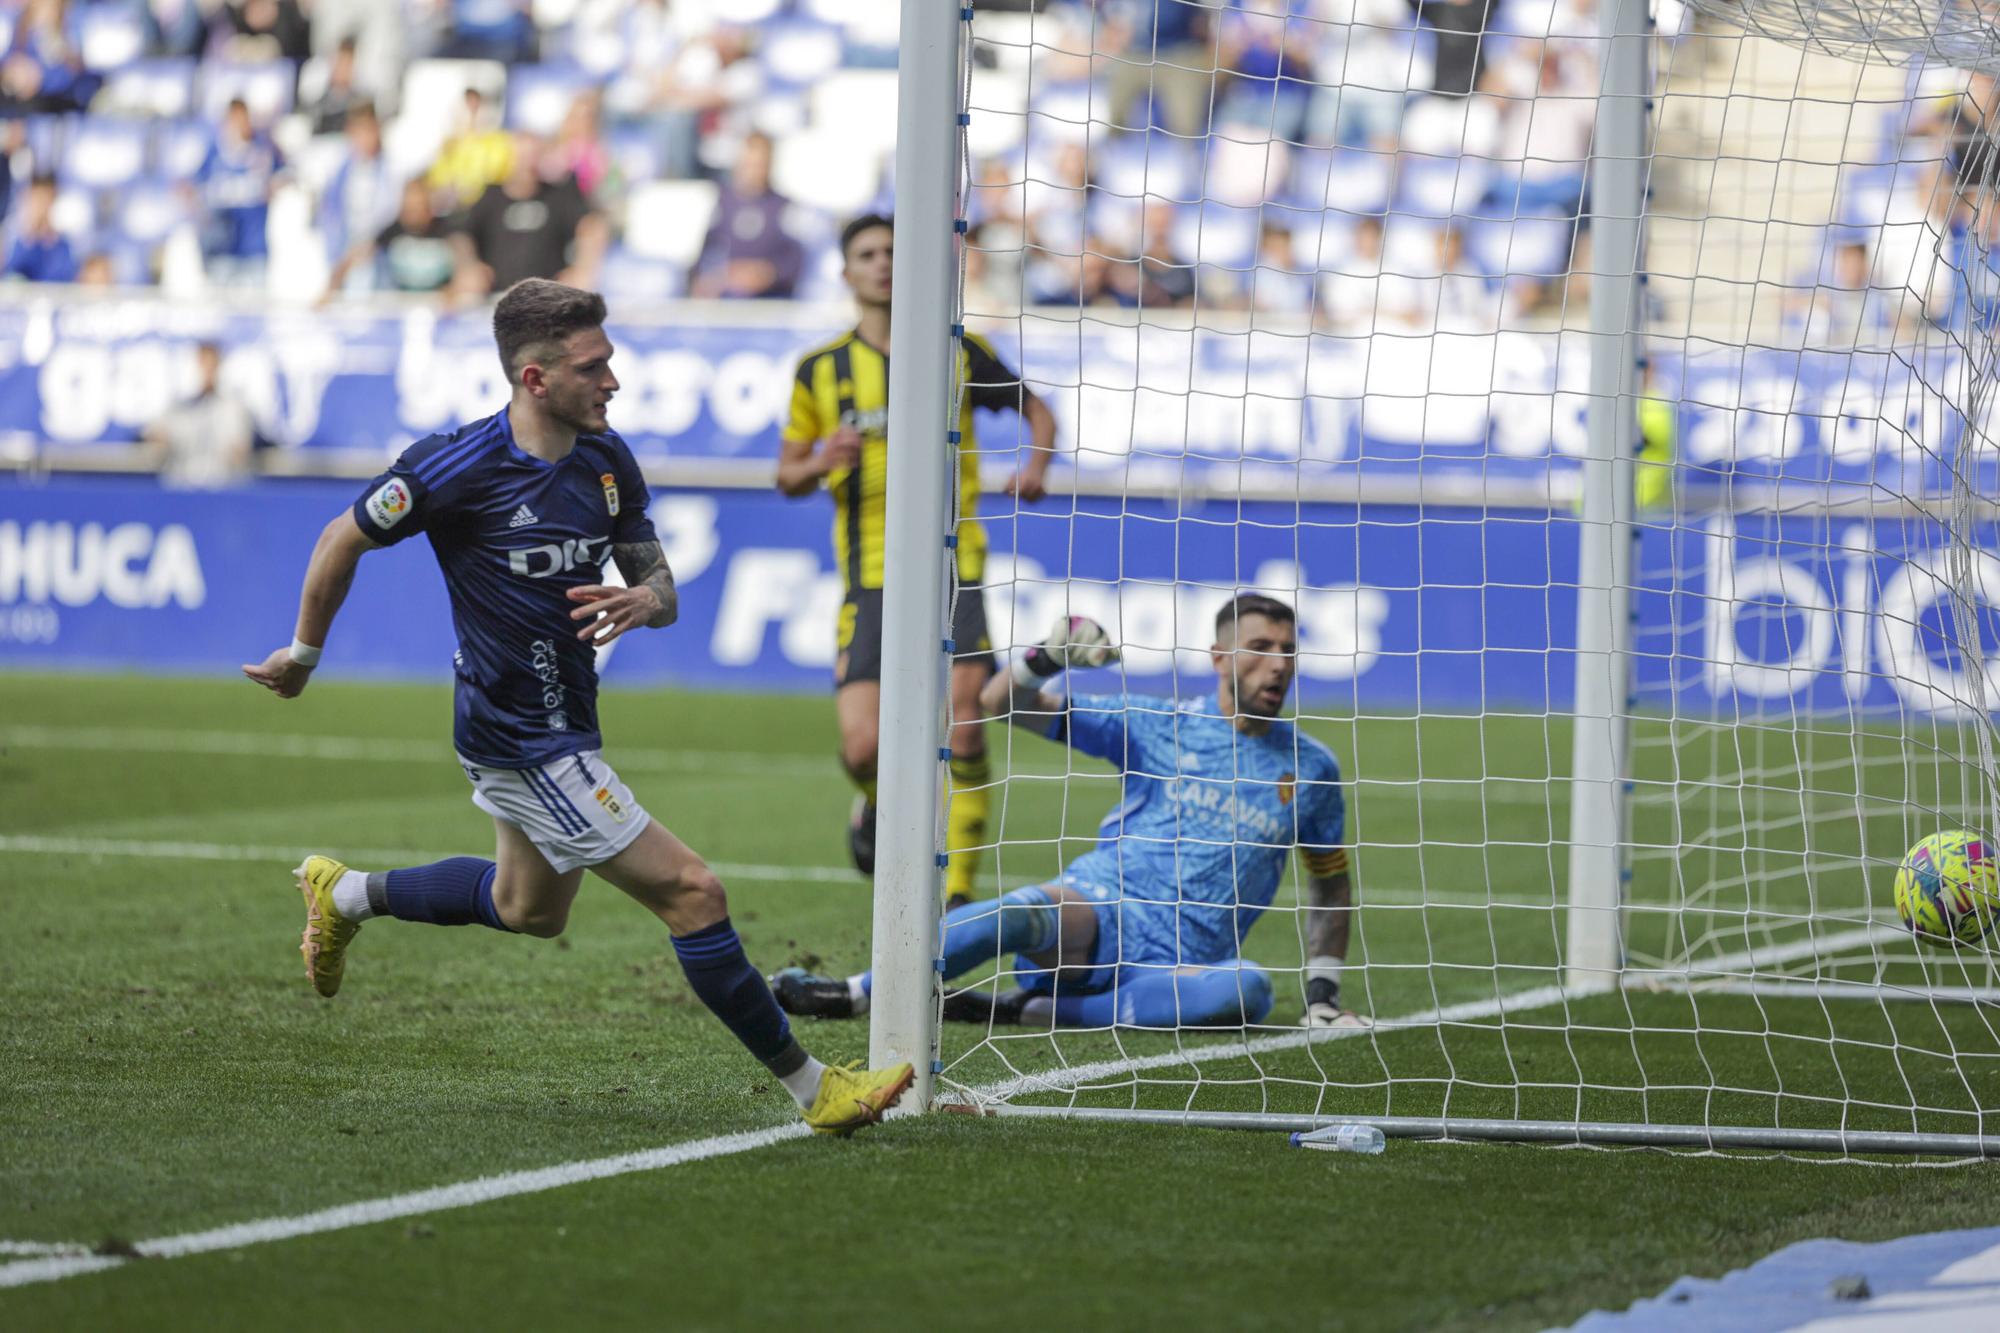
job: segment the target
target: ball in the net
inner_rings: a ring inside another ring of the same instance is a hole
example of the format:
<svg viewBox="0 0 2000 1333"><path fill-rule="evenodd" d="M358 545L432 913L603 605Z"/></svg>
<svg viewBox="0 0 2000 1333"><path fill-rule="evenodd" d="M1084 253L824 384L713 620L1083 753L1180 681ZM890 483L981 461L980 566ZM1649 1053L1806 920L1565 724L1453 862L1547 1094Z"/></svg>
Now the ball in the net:
<svg viewBox="0 0 2000 1333"><path fill-rule="evenodd" d="M1944 946L1979 944L1991 931L2000 912L2000 865L1996 865L1996 846L1976 834L1962 830L1931 834L1910 849L1896 872L1893 894L1899 915L1915 937L1926 943Z"/></svg>

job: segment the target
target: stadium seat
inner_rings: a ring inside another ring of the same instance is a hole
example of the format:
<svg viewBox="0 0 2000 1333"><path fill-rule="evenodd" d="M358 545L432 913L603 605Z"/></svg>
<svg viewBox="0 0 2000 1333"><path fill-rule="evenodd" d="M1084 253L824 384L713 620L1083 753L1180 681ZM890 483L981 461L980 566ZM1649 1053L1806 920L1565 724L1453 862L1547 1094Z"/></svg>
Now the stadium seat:
<svg viewBox="0 0 2000 1333"><path fill-rule="evenodd" d="M851 55L857 48L871 50L895 47L899 36L900 13L897 7L879 0L806 0L801 9L814 18L841 27Z"/></svg>
<svg viewBox="0 0 2000 1333"><path fill-rule="evenodd" d="M780 88L808 89L840 66L843 52L843 39L839 28L824 23L792 20L766 24L760 32L758 56L772 84Z"/></svg>
<svg viewBox="0 0 2000 1333"><path fill-rule="evenodd" d="M508 84L508 68L497 61L424 59L411 62L404 75L399 114L388 128L387 149L397 167L415 172L429 165L444 142L461 124L465 90L476 87L491 101L500 100Z"/></svg>
<svg viewBox="0 0 2000 1333"><path fill-rule="evenodd" d="M1281 141L1245 142L1233 138L1218 136L1209 141L1203 191L1208 198L1239 207L1253 207L1281 193L1289 165L1289 145Z"/></svg>
<svg viewBox="0 0 2000 1333"><path fill-rule="evenodd" d="M92 105L93 113L130 114L161 118L179 118L192 113L198 62L191 58L136 60L109 76L103 89Z"/></svg>
<svg viewBox="0 0 2000 1333"><path fill-rule="evenodd" d="M616 168L628 185L652 180L660 176L664 161L664 148L657 133L649 125L618 125L607 132L606 143Z"/></svg>
<svg viewBox="0 0 2000 1333"><path fill-rule="evenodd" d="M109 73L125 67L144 55L148 44L147 26L142 10L115 4L90 4L72 11L76 18L81 56L85 66L98 73Z"/></svg>
<svg viewBox="0 0 2000 1333"><path fill-rule="evenodd" d="M838 214L853 214L865 208L876 196L885 149L878 147L871 153L858 150L853 141L817 128L785 138L776 145L773 164L773 185L782 195L795 200L811 201L814 206Z"/></svg>
<svg viewBox="0 0 2000 1333"><path fill-rule="evenodd" d="M67 140L58 172L63 185L95 190L113 190L124 186L145 172L149 153L149 131L144 121L95 116L81 117Z"/></svg>
<svg viewBox="0 0 2000 1333"><path fill-rule="evenodd" d="M1489 174L1484 163L1475 159L1404 153L1397 160L1395 208L1419 216L1443 218L1471 211L1488 192Z"/></svg>
<svg viewBox="0 0 2000 1333"><path fill-rule="evenodd" d="M618 293L621 311L634 302L652 302L672 300L685 294L688 274L683 266L664 260L645 257L622 245L614 245L606 255L598 283L603 291Z"/></svg>
<svg viewBox="0 0 2000 1333"><path fill-rule="evenodd" d="M1394 178L1394 159L1390 154L1343 150L1332 155L1327 165L1321 201L1335 201L1345 210L1355 213L1384 213L1388 210Z"/></svg>
<svg viewBox="0 0 2000 1333"><path fill-rule="evenodd" d="M577 96L593 86L593 81L580 67L564 64L517 65L510 70L507 82L506 124L509 128L545 136L554 134Z"/></svg>
<svg viewBox="0 0 2000 1333"><path fill-rule="evenodd" d="M1260 210L1254 206L1236 208L1216 201L1178 209L1172 234L1173 251L1183 260L1235 269L1246 269L1254 262L1258 241Z"/></svg>
<svg viewBox="0 0 2000 1333"><path fill-rule="evenodd" d="M127 241L147 245L158 243L186 218L186 207L173 181L155 177L136 180L119 195L115 220L117 230Z"/></svg>
<svg viewBox="0 0 2000 1333"><path fill-rule="evenodd" d="M1082 141L1092 133L1092 90L1088 83L1075 82L1035 87L1030 101L1029 138L1033 143Z"/></svg>
<svg viewBox="0 0 2000 1333"><path fill-rule="evenodd" d="M713 182L697 180L646 181L633 186L627 196L624 244L631 254L645 260L666 260L687 269L698 257L715 208L719 188Z"/></svg>
<svg viewBox="0 0 2000 1333"><path fill-rule="evenodd" d="M259 125L266 125L292 109L296 75L292 61L274 60L260 63L206 62L201 66L199 103L202 115L212 123L220 123L230 101L239 97L246 102L253 118Z"/></svg>
<svg viewBox="0 0 2000 1333"><path fill-rule="evenodd" d="M208 123L198 119L187 118L155 123L151 130L153 141L152 165L156 174L170 180L189 181L201 165L213 140L214 132Z"/></svg>
<svg viewBox="0 0 2000 1333"><path fill-rule="evenodd" d="M849 152L885 150L894 142L897 110L897 77L893 71L841 70L820 81L808 94L812 130L831 135L850 145Z"/></svg>

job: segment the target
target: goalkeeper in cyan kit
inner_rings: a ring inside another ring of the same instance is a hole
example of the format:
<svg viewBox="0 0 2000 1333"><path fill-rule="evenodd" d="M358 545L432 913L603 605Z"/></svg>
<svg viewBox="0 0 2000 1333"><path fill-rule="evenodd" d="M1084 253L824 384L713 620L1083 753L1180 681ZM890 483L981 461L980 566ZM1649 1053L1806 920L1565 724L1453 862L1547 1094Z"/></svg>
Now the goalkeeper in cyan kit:
<svg viewBox="0 0 2000 1333"><path fill-rule="evenodd" d="M1212 659L1218 682L1215 693L1184 701L1134 694L1058 696L1044 686L1065 667L1100 667L1117 657L1102 628L1085 618L1065 618L1007 674L988 682L981 703L996 716L1120 767L1124 797L1101 824L1099 846L1073 862L1060 879L947 912L942 925L943 973L949 979L1011 953L1020 986L996 997L969 990L948 997L943 1014L953 1021L1075 1027L1234 1027L1262 1022L1275 1004L1272 981L1265 969L1240 957L1244 939L1275 897L1293 848L1305 859L1310 897L1306 1025L1359 1028L1369 1021L1341 1007L1339 986L1351 927L1353 892L1338 762L1329 748L1280 716L1295 675L1298 646L1295 613L1267 595L1244 594L1218 613ZM872 977L826 978L789 968L772 978L781 1005L797 1016L850 1017L867 1012Z"/></svg>

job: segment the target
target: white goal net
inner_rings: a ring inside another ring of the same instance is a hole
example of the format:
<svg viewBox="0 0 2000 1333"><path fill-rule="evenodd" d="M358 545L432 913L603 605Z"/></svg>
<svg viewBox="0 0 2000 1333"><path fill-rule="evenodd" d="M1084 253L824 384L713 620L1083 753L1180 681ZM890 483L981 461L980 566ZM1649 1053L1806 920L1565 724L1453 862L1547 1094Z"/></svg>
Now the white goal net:
<svg viewBox="0 0 2000 1333"><path fill-rule="evenodd" d="M977 412L987 608L1002 670L1068 615L1102 623L1123 661L1055 682L1100 718L1054 739L993 720L978 898L1058 883L1081 856L1099 942L1052 975L1013 949L1044 936L981 926L991 947L971 967L946 933L942 954L944 1002L937 1093L1006 1114L1115 1115L1295 1126L1363 1117L1398 1133L1837 1152L1988 1153L2000 1095L1999 983L1986 950L1923 950L1897 922L1889 883L1908 846L1942 829L2000 834L1992 717L2000 698L1993 326L2000 317L2000 102L1985 28L1916 6L1898 19L1869 8L1615 0L1055 0L964 12L958 315L1056 416L1059 454L1047 499L1003 492L1031 438L1017 412ZM1250 591L1297 609L1296 673L1282 726L1250 745L1218 699L1216 610ZM1300 1026L1336 899L1287 848L1328 839L1318 747L1335 755L1354 905L1338 1000L1374 1026ZM1210 970L1239 950L1256 971L1228 1022L1169 984L1164 1019L1151 979ZM1297 762L1275 780L1259 755L1288 744ZM1260 875L1286 864L1266 908ZM1035 918L1033 895L997 909Z"/></svg>

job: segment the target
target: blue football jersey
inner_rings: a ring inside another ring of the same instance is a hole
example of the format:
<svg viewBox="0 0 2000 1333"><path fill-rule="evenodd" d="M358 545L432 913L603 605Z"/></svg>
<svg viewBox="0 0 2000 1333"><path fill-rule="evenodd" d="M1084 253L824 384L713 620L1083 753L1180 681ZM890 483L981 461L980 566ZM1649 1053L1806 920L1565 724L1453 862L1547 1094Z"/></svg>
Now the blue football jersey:
<svg viewBox="0 0 2000 1333"><path fill-rule="evenodd" d="M496 415L412 445L356 499L352 514L364 533L382 546L427 533L447 585L457 638L454 739L460 754L492 768L528 768L601 746L596 711L595 649L579 639L569 589L599 583L613 545L657 540L646 512L650 497L629 448L615 432L579 437L569 456L553 465L523 451L515 444L506 410Z"/></svg>
<svg viewBox="0 0 2000 1333"><path fill-rule="evenodd" d="M1344 844L1344 806L1337 760L1329 748L1288 721L1275 721L1262 736L1241 735L1213 695L1186 701L1127 694L1074 696L1048 735L1121 768L1124 798L1102 821L1098 846L1069 865L1071 877L1117 892L1123 962L1213 963L1239 956L1242 940L1275 897L1291 850L1330 851Z"/></svg>

